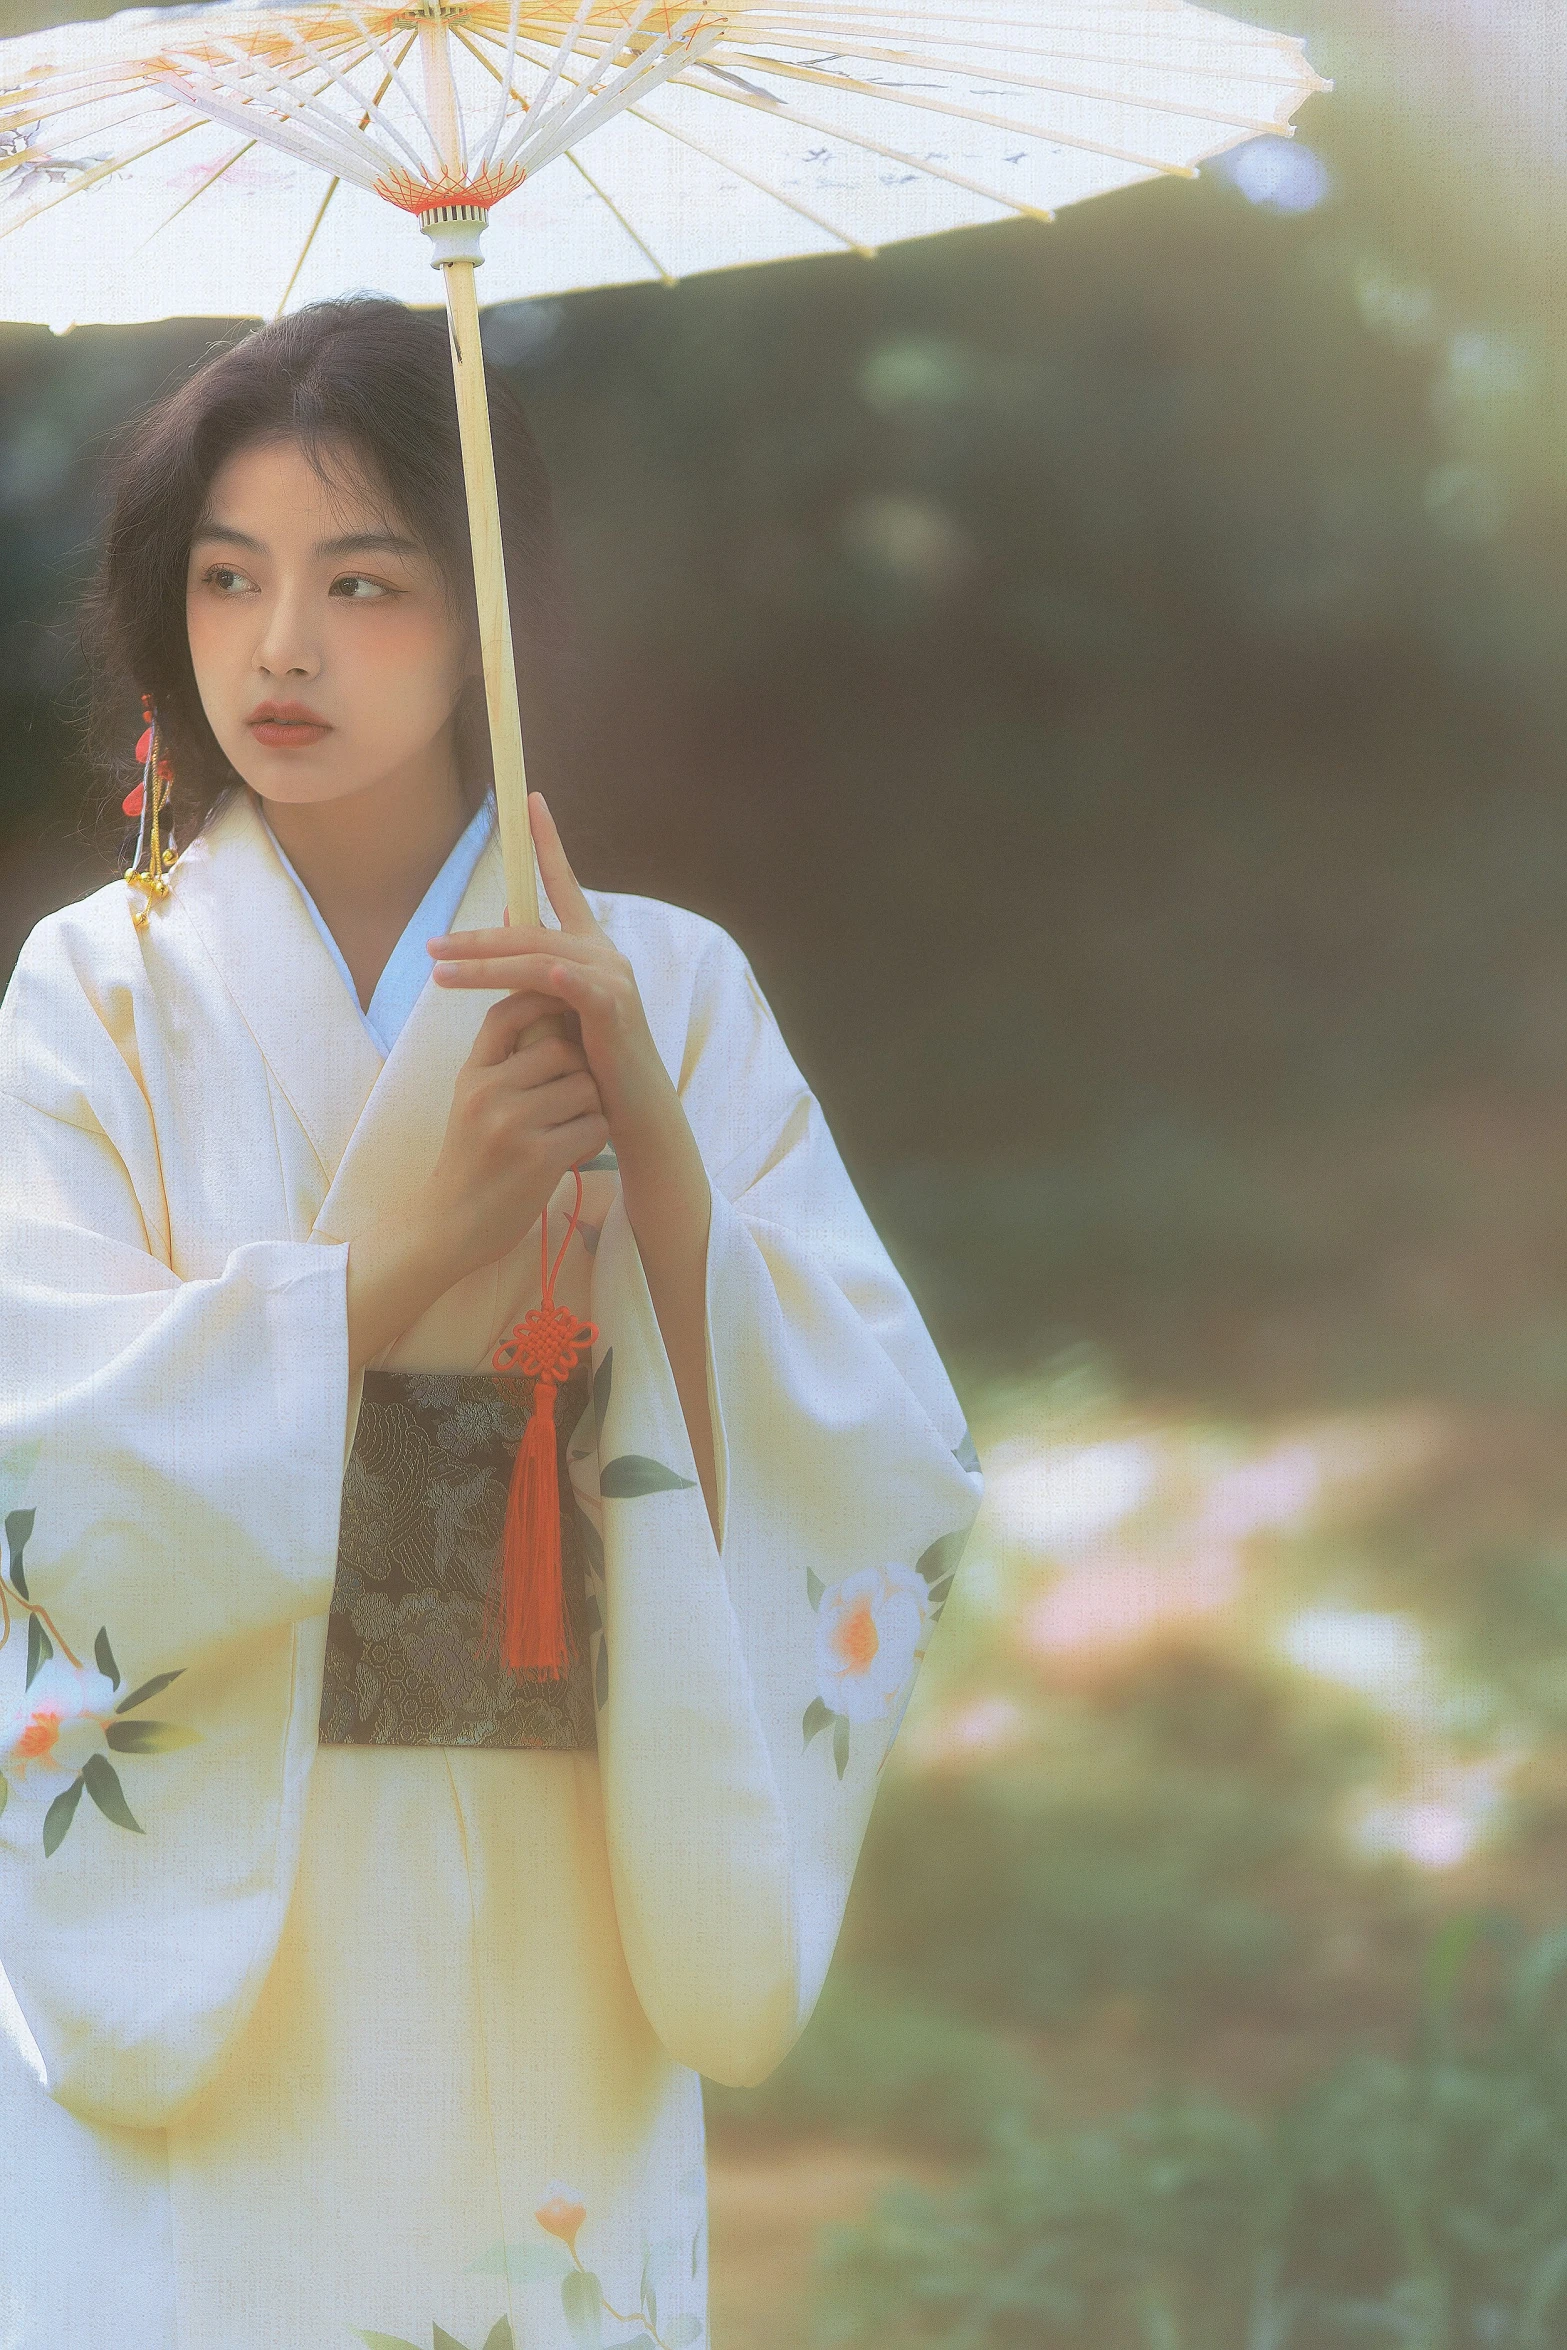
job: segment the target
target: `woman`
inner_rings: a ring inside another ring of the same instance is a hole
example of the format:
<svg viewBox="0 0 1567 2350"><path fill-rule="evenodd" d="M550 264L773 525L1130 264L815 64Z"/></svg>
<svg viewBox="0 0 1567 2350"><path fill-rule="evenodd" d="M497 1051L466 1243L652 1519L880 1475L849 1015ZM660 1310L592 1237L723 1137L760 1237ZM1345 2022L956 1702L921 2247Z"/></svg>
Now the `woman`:
<svg viewBox="0 0 1567 2350"><path fill-rule="evenodd" d="M0 1956L11 1991L0 2061L0 2338L17 2350L331 2350L357 2340L522 2347L705 2339L701 2074L753 2083L791 2046L822 1984L883 1754L976 1503L973 1453L947 1381L739 952L711 923L651 900L582 892L541 803L531 808L550 916L508 928L486 785L454 404L441 326L384 302L305 310L211 359L124 446L93 617L95 685L116 721L147 697L141 829L172 819L180 856L50 917L28 940L0 1017L5 1123L0 1414L9 1645L0 1662ZM491 383L520 672L540 684L554 603L546 490L520 414ZM549 1363L529 1353L547 1289L559 1323Z"/></svg>

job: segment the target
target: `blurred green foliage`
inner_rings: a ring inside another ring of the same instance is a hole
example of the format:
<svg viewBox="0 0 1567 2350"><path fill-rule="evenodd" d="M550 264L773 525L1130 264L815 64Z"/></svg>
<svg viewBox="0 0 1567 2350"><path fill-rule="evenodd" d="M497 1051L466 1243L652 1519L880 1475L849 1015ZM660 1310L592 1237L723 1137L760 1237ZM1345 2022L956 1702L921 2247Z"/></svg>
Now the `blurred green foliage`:
<svg viewBox="0 0 1567 2350"><path fill-rule="evenodd" d="M1275 2008L1286 1989L1281 1977L1310 1965L1300 1914L1319 1905L1324 1922L1364 1875L1340 1856L1342 1797L1376 1769L1383 1746L1363 1709L1319 1703L1282 1669L1178 1647L1157 1649L1101 1681L1091 1702L1058 1698L1050 1714L1049 1748L1022 1766L893 1783L879 1805L856 1884L844 1947L913 1990L990 2020L1058 2025L1103 2000L1134 2000L1147 2026L1168 2039L1260 1997Z"/></svg>
<svg viewBox="0 0 1567 2350"><path fill-rule="evenodd" d="M1264 2120L1208 2100L1169 2099L1110 2122L1035 2139L1015 2131L971 2182L947 2198L900 2189L863 2228L840 2232L828 2250L823 2344L985 2350L1332 2350L1380 2343L1406 2350L1550 2350L1567 2336L1567 2037L1557 1996L1567 1961L1567 1929L1537 1939L1514 1960L1489 2025L1467 2037L1453 2023L1453 1980L1476 1921L1459 1919L1436 1945L1428 1970L1422 2046L1403 2060L1354 2054Z"/></svg>
<svg viewBox="0 0 1567 2350"><path fill-rule="evenodd" d="M1044 2069L1026 2041L1009 2039L946 2009L900 1993L874 1970L836 1965L801 2042L760 2093L705 2085L708 2120L731 2143L783 2135L869 2141L959 2157L982 2154L1008 2119L1030 2129L1042 2116L1046 2093Z"/></svg>

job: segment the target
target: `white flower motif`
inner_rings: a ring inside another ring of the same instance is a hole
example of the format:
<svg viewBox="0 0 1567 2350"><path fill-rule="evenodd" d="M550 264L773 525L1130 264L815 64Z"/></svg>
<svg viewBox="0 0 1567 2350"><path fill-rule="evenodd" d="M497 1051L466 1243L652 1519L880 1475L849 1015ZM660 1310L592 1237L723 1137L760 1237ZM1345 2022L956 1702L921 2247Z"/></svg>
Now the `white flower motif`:
<svg viewBox="0 0 1567 2350"><path fill-rule="evenodd" d="M31 1770L73 1777L91 1753L102 1749L104 1724L112 1717L117 1691L107 1677L92 1667L76 1667L57 1656L43 1663L29 1687L0 1709L0 1772L21 1780Z"/></svg>
<svg viewBox="0 0 1567 2350"><path fill-rule="evenodd" d="M819 1604L817 1642L818 1693L824 1705L853 1722L884 1720L894 1716L900 1696L918 1660L929 1616L927 1586L912 1568L899 1564L861 1569L824 1591Z"/></svg>

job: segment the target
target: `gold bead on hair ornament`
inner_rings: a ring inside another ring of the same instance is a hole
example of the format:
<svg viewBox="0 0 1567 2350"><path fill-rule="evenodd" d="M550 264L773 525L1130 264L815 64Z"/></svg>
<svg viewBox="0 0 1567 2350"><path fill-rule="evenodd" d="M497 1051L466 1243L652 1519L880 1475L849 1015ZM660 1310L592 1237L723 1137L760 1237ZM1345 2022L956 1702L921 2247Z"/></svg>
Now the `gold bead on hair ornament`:
<svg viewBox="0 0 1567 2350"><path fill-rule="evenodd" d="M167 877L178 856L171 829L166 843L162 835L162 822L173 780L171 764L162 749L152 699L142 696L144 727L134 754L141 763L142 776L122 802L124 815L138 819L138 831L134 860L123 876L130 891L142 894L140 907L133 907L132 920L137 929L146 927L153 902L170 896L171 885Z"/></svg>

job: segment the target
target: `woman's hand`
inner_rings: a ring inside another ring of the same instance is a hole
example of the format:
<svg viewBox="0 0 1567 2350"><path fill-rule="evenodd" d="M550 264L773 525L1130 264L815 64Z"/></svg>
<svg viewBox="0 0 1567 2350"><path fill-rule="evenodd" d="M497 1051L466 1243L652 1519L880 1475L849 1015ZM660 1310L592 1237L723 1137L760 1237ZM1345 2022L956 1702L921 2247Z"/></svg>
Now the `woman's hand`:
<svg viewBox="0 0 1567 2350"><path fill-rule="evenodd" d="M356 1369L368 1362L456 1281L515 1248L536 1221L566 1171L600 1151L609 1137L598 1089L575 1041L553 1033L519 1045L519 1039L551 1009L534 994L512 994L489 1010L458 1077L441 1150L430 1175L397 1218L381 1221L354 1239L349 1253L348 1302L350 1361Z"/></svg>
<svg viewBox="0 0 1567 2350"><path fill-rule="evenodd" d="M553 1033L520 1042L549 1009L534 996L518 992L489 1008L457 1079L445 1134L435 1166L417 1196L417 1212L433 1234L441 1234L453 1281L510 1252L530 1230L568 1168L602 1150L609 1136L598 1089L581 1049L571 1038Z"/></svg>
<svg viewBox="0 0 1567 2350"><path fill-rule="evenodd" d="M444 987L507 991L547 997L574 1014L624 1178L643 1147L658 1148L657 1134L679 1110L678 1097L655 1047L632 967L601 929L573 873L542 795L529 798L529 816L541 877L561 927L528 926L463 932L429 941L436 983Z"/></svg>
<svg viewBox="0 0 1567 2350"><path fill-rule="evenodd" d="M676 1089L656 1049L632 967L603 932L578 884L542 796L530 795L529 818L542 880L561 925L559 932L532 926L462 933L430 941L438 985L512 991L509 1001L527 1006L516 1018L518 1033L550 1008L563 1007L573 1016L619 1169L623 1202L640 1255L716 1537L718 1529L715 1457L707 1390L706 1267L711 1197L705 1170Z"/></svg>

